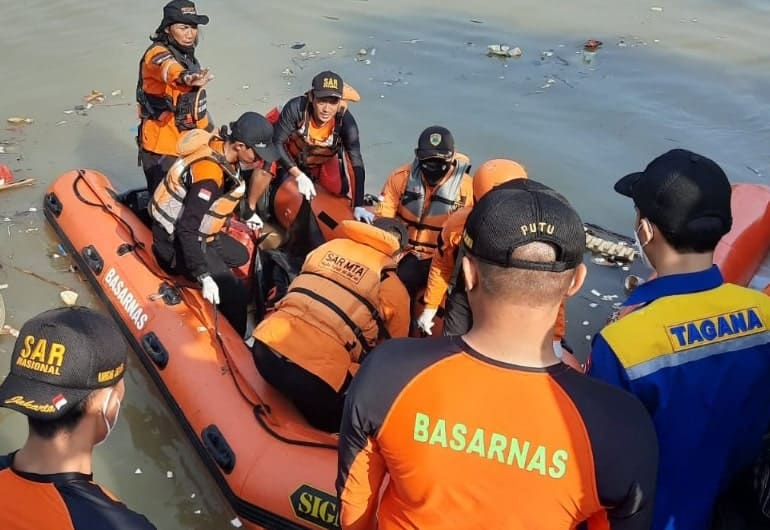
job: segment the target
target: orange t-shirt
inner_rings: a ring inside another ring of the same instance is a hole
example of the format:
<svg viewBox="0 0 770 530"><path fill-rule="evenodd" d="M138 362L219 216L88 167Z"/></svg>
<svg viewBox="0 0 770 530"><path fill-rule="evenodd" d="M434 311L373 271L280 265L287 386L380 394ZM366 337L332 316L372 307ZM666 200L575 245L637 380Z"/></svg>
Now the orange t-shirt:
<svg viewBox="0 0 770 530"><path fill-rule="evenodd" d="M515 366L490 359L471 349L459 336L430 339L399 339L386 342L370 354L349 387L340 433L337 487L341 505L341 528L353 530L375 528L386 530L421 528L487 529L572 529L585 520L589 529L646 530L650 527L657 469L657 442L654 427L643 405L632 395L584 376L561 363L543 369ZM386 472L390 478L378 505L379 492Z"/></svg>

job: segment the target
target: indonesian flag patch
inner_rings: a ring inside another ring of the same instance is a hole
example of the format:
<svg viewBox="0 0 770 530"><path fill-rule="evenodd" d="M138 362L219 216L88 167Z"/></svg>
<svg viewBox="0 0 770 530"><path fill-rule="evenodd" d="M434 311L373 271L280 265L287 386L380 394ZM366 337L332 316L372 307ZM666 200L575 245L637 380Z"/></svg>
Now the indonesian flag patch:
<svg viewBox="0 0 770 530"><path fill-rule="evenodd" d="M201 189L198 193L197 197L207 202L210 201L211 197L211 191L210 191L206 189Z"/></svg>
<svg viewBox="0 0 770 530"><path fill-rule="evenodd" d="M62 394L59 394L52 399L52 403L57 410L61 410L61 408L65 406L68 402Z"/></svg>

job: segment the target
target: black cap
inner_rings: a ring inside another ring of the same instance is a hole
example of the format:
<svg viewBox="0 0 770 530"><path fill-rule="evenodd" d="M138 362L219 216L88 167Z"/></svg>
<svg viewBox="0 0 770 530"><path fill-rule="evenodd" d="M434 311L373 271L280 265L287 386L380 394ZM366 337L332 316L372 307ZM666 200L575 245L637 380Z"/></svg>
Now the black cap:
<svg viewBox="0 0 770 530"><path fill-rule="evenodd" d="M420 135L418 142L418 146L414 153L419 160L430 158L436 158L449 159L454 156L455 146L453 137L451 132L444 127L438 126L432 126L425 129Z"/></svg>
<svg viewBox="0 0 770 530"><path fill-rule="evenodd" d="M198 15L195 4L188 0L173 0L164 6L163 13L163 19L159 28L161 30L170 25L175 23L179 23L193 25L206 25L209 21L209 17L204 15Z"/></svg>
<svg viewBox="0 0 770 530"><path fill-rule="evenodd" d="M238 118L236 122L230 123L231 135L232 139L238 141L242 142L254 150L261 159L268 163L276 161L279 157L278 150L273 142L273 126L265 117L258 113L254 112L246 112Z"/></svg>
<svg viewBox="0 0 770 530"><path fill-rule="evenodd" d="M664 232L686 236L700 231L709 225L726 234L732 226L731 201L731 186L725 173L717 163L706 157L685 149L673 149L651 161L644 171L630 174L620 179L614 186L615 191L625 196L632 198L642 218L647 218Z"/></svg>
<svg viewBox="0 0 770 530"><path fill-rule="evenodd" d="M323 71L315 76L312 81L312 87L313 95L318 98L331 97L342 98L343 94L343 80L339 75L331 71Z"/></svg>
<svg viewBox="0 0 770 530"><path fill-rule="evenodd" d="M586 239L582 220L574 209L564 197L546 186L529 179L517 179L494 188L475 204L466 223L463 239L463 245L469 254L484 262L503 267L556 272L573 269L583 261ZM556 248L556 261L546 263L513 259L513 250L533 242L549 243Z"/></svg>
<svg viewBox="0 0 770 530"><path fill-rule="evenodd" d="M116 324L109 318L89 308L76 306L55 309L44 312L29 320L22 326L12 352L10 372L0 387L0 406L12 409L36 419L58 419L95 390L115 385L123 376L126 364L127 346Z"/></svg>

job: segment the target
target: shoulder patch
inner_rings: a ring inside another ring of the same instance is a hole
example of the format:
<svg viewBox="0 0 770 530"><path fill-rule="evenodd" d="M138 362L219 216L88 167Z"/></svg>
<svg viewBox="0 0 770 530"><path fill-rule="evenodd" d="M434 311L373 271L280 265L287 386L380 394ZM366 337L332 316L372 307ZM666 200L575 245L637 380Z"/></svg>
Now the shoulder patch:
<svg viewBox="0 0 770 530"><path fill-rule="evenodd" d="M157 65L160 65L165 61L170 58L173 58L173 54L171 52L165 51L159 53L152 58L151 62Z"/></svg>

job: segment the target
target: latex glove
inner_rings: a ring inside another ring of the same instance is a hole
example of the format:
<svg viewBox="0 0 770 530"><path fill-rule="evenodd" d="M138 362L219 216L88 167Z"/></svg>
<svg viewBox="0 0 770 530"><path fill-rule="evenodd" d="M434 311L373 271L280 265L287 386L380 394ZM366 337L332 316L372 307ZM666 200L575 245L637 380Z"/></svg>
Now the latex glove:
<svg viewBox="0 0 770 530"><path fill-rule="evenodd" d="M353 216L356 220L365 222L371 224L375 218L375 214L363 207L359 206L354 208Z"/></svg>
<svg viewBox="0 0 770 530"><path fill-rule="evenodd" d="M201 278L202 290L202 294L205 299L215 305L220 304L219 289L216 283L210 275L206 275Z"/></svg>
<svg viewBox="0 0 770 530"><path fill-rule="evenodd" d="M417 320L417 325L422 331L428 335L432 335L431 330L434 325L433 321L438 309L425 308Z"/></svg>
<svg viewBox="0 0 770 530"><path fill-rule="evenodd" d="M258 214L255 213L245 221L246 224L250 229L255 230L263 228L264 224Z"/></svg>
<svg viewBox="0 0 770 530"><path fill-rule="evenodd" d="M303 195L306 200L310 200L316 196L316 192L315 187L311 179L306 175L302 171L295 178L297 183L299 192Z"/></svg>

